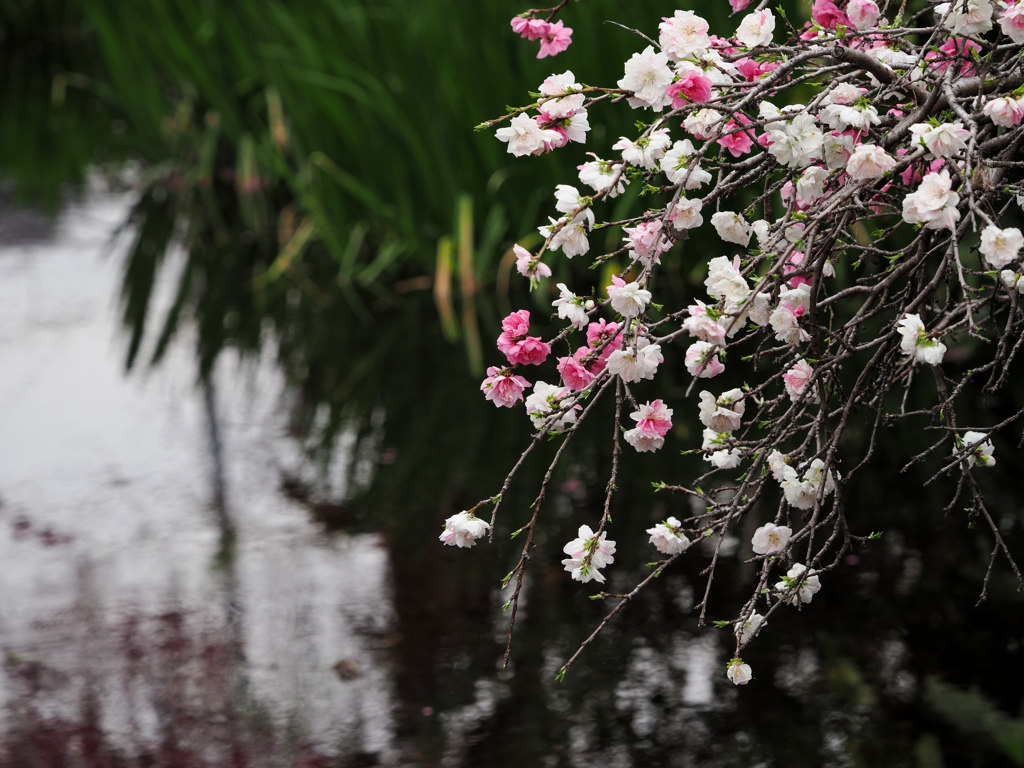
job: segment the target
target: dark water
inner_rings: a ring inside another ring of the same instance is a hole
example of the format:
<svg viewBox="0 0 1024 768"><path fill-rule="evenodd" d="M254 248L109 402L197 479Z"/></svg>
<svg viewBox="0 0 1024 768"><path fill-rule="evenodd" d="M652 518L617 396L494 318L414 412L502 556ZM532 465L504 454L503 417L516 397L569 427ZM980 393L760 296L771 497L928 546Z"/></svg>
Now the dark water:
<svg viewBox="0 0 1024 768"><path fill-rule="evenodd" d="M756 679L738 689L723 674L734 644L728 630L699 628L692 607L702 593L709 554L697 546L614 620L561 684L555 674L611 606L562 571L560 547L599 509L610 458L603 429L580 430L580 451L557 475L527 578L509 668L501 669L507 624L499 582L517 560L507 535L528 520L528 505L557 444L542 447L512 488L493 545L451 552L436 541L444 518L495 492L530 434L525 419L484 402L477 387L501 318L511 305L547 315L551 296L520 294L501 277L510 243L529 234L549 190L577 158L539 160L539 182L505 160L490 138L467 132L552 71L504 39L482 52L465 41L499 28L519 7L333 3L247 6L150 2L139 9L97 2L8 5L3 12L2 176L15 184L0 200L0 759L2 768L142 766L995 766L1024 764L1024 602L1004 564L996 564L987 602L976 606L992 543L955 512L943 516L951 485L920 486L935 467L900 476L896 470L923 437L912 430L895 431L847 502L860 532L883 531L882 539L852 551L807 607L781 613L744 655ZM665 452L644 462L625 456L614 512L619 549L607 590L621 593L643 578L650 555L643 528L688 508L684 500L652 492L650 480L692 475L692 459ZM1024 558L1018 447L1004 440L984 489L1011 551ZM715 582L710 619L732 619L750 591L752 520L729 541ZM665 257L667 279L684 298L701 282L698 244ZM564 62L595 81L632 42L609 35L603 58L571 48ZM605 34L599 15L622 17L609 3L594 3L596 16L577 16L580 33ZM682 397L687 378L669 362L659 374L667 397ZM321 235L279 264L305 220ZM1021 403L978 403L978 424ZM434 278L447 248L455 270L443 291ZM700 430L683 416L675 434L680 446ZM623 12L646 18L664 9L652 1ZM428 125L419 147L407 129Z"/></svg>

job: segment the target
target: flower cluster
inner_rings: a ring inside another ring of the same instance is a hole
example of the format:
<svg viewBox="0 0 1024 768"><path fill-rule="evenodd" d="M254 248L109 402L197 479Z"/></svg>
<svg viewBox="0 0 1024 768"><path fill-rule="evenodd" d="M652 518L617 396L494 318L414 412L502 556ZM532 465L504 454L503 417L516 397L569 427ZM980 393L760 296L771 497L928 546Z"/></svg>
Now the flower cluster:
<svg viewBox="0 0 1024 768"><path fill-rule="evenodd" d="M650 24L613 86L583 86L571 70L545 78L533 102L485 124L516 158L561 149L580 153L577 179L557 186L537 254L515 245L516 267L535 290L553 273L551 254L585 258L598 243L621 242L592 261L613 273L596 291L564 279L551 305L560 329L548 339L531 335L529 311L519 310L505 318L496 348L508 364L489 368L481 390L498 407L523 407L538 432L569 440L605 391L615 398L615 456L622 439L641 454L665 448L681 398L696 396L704 434L699 451L710 468L692 483L656 486L690 496L700 514L667 518L646 530L666 569L701 537L720 544L743 520L772 518L756 529L750 544L763 570L760 585L734 624L737 653L765 629L764 606L806 605L820 589L820 574L839 565L848 545L867 545L841 499L867 460L847 462L855 449L848 427L862 421L871 433L924 411L903 408L920 364L932 366L929 411L952 427L935 433L942 452L924 451L913 462L948 457L938 474L995 465L990 435L957 427L957 404L977 389L971 371L992 371L986 392L1000 390L1024 329L1021 209L1024 205L1024 174L1018 158L1024 142L1024 0L971 0L934 5L933 23L907 28L875 0L814 0L808 23L796 30L766 8L748 9L749 0L729 0L738 22L720 35L695 11L681 10ZM564 565L575 580L602 582L616 545L607 539L618 463L612 469L598 535L585 525L566 547ZM541 43L541 58L565 50L571 30L552 20L564 3L542 21L534 10L512 21L514 32ZM639 116L636 135L617 136L584 155L592 114L617 104ZM665 292L680 263L703 279L704 292L682 302ZM728 678L739 686L752 680L751 668L736 655L727 665ZM546 381L527 381L522 371L546 365L553 349L563 350ZM672 356L685 368L683 387L660 370ZM631 185L642 190L643 206L614 201ZM732 376L732 383L710 392L698 380ZM949 361L989 356L965 374ZM795 562L796 542L814 543L803 562ZM528 559L529 541L512 575L520 581ZM679 428L671 439L691 439Z"/></svg>

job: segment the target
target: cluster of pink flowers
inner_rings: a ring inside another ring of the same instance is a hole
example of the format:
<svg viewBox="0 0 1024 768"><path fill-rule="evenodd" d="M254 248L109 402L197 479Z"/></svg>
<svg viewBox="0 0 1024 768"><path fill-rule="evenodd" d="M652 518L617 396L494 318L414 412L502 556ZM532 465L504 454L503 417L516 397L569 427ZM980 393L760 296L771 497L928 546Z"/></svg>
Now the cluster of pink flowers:
<svg viewBox="0 0 1024 768"><path fill-rule="evenodd" d="M513 32L530 41L540 40L541 44L537 57L539 59L556 55L566 50L571 43L572 29L564 26L562 21L550 22L538 19L528 19L516 16L510 21Z"/></svg>

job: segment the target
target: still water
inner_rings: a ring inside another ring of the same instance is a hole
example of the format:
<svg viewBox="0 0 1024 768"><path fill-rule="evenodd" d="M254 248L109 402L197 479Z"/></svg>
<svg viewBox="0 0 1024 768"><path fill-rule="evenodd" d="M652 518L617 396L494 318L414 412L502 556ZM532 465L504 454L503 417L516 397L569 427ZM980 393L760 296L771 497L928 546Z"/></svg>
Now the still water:
<svg viewBox="0 0 1024 768"><path fill-rule="evenodd" d="M988 604L973 608L987 549L964 537L956 522L925 521L876 505L888 535L879 547L849 557L808 610L786 614L754 653L755 682L739 690L724 679L732 642L727 633L697 628L692 608L703 564L698 558L667 576L614 623L562 685L554 674L603 614L561 571L556 546L541 546L527 580L511 668L499 669L506 629L494 551L446 552L434 539L443 513L431 498L415 501L430 525L385 523L332 532L319 520L324 509L344 509L349 464L365 460L343 434L328 466L312 466L288 426L288 383L269 352L242 361L228 351L220 356L208 386L199 386L188 328L156 368L125 373L119 295L129 232L122 229L134 194L109 191L97 179L82 200L65 205L55 222L5 205L0 220L0 614L0 764L5 768L45 766L338 766L375 765L708 766L1019 765L1024 758L1022 604L1011 583L997 575ZM737 538L722 565L722 614L734 609L751 575ZM565 481L554 507L560 526L570 531L586 495L579 481ZM624 568L609 582L613 592L625 589L643 572L643 542L621 544ZM167 306L183 256L170 255L152 306ZM1010 540L1021 527L1019 504L1003 504L1003 528ZM364 470L402 461L403 451L384 446ZM401 528L434 532L410 541Z"/></svg>

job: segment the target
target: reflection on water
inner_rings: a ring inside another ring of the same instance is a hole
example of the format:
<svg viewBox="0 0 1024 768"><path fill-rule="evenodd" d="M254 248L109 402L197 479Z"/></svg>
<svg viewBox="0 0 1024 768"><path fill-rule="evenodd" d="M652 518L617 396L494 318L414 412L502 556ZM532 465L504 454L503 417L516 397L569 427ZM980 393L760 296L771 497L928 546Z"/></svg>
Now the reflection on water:
<svg viewBox="0 0 1024 768"><path fill-rule="evenodd" d="M380 534L325 534L303 507L280 492L281 473L297 467L300 457L282 416L283 377L269 364L233 366L223 359L214 378L228 512L238 532L230 551L222 552L221 522L213 508L207 411L190 356L179 355L146 376L124 377L115 303L124 245L110 236L126 215L130 197L96 193L62 213L52 241L0 247L0 542L0 647L6 656L0 689L8 733L48 726L61 746L41 738L39 750L90 750L89 738L98 738L103 749L124 755L196 750L197 765L225 765L223 750L246 743L240 731L265 731L266 738L289 738L274 759L316 744L316 753L359 752L388 755L393 743L391 686L379 647L393 622L387 580L387 556ZM87 725L99 731L88 738L81 729Z"/></svg>

